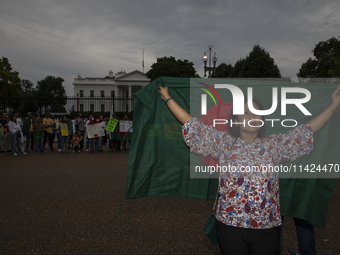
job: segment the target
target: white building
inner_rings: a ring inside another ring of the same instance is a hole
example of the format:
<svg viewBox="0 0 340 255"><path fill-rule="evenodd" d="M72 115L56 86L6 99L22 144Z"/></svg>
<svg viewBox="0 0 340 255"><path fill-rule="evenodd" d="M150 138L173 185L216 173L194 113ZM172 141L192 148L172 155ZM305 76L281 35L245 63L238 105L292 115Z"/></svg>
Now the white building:
<svg viewBox="0 0 340 255"><path fill-rule="evenodd" d="M116 73L114 77L112 71L110 71L108 76L100 78L89 77L83 78L79 75L74 80L74 95L77 101L73 110L82 112L93 111L91 112L99 111L103 112L107 111L122 112L129 112L133 110L133 94L151 82L144 73L137 70L127 73L123 71ZM114 102L114 108L112 103L112 102Z"/></svg>

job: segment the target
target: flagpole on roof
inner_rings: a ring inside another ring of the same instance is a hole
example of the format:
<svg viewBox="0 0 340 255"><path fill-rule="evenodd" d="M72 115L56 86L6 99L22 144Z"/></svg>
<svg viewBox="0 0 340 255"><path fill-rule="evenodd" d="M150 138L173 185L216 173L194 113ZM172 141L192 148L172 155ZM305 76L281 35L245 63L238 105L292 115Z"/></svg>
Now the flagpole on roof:
<svg viewBox="0 0 340 255"><path fill-rule="evenodd" d="M143 74L144 72L144 50L143 48L142 55L142 62Z"/></svg>

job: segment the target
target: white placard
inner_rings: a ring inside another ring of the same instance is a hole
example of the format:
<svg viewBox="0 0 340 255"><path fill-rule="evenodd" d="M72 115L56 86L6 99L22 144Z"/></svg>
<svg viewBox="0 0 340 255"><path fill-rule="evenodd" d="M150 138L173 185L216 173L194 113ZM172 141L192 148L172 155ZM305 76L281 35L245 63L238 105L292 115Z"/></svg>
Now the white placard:
<svg viewBox="0 0 340 255"><path fill-rule="evenodd" d="M86 130L87 128L87 134L88 138L94 138L98 137L105 136L105 132L102 123L97 123L99 124L93 124L87 125Z"/></svg>
<svg viewBox="0 0 340 255"><path fill-rule="evenodd" d="M119 131L122 132L128 132L128 131L132 133L133 132L132 125L132 121L121 121L120 119L119 124Z"/></svg>

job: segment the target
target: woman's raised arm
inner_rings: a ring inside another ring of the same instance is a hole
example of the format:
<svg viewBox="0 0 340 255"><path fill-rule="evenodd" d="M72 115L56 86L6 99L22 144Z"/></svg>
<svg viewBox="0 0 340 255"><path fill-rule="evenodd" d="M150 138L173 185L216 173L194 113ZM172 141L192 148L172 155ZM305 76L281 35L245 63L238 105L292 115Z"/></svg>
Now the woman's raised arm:
<svg viewBox="0 0 340 255"><path fill-rule="evenodd" d="M175 101L175 100L171 98L168 91L168 87L165 87L159 86L159 90L158 91L161 95L162 100L166 102L166 104L170 110L176 118L181 124L183 124L190 120L191 118L190 114L186 111L179 105Z"/></svg>
<svg viewBox="0 0 340 255"><path fill-rule="evenodd" d="M317 132L325 125L335 112L338 107L339 107L340 103L340 85L338 85L338 88L331 94L332 101L331 105L328 107L320 114L309 122L310 127L311 126L313 133L315 133Z"/></svg>

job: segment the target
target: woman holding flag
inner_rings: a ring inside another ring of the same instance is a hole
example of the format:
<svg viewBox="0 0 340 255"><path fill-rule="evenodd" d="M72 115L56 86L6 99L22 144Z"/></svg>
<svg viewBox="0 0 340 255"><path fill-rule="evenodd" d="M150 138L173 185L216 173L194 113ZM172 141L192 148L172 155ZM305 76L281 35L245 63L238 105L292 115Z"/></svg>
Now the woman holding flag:
<svg viewBox="0 0 340 255"><path fill-rule="evenodd" d="M340 84L331 96L331 104L323 112L306 124L297 127L283 134L275 134L265 138L261 138L262 128L259 120L264 118L251 113L246 102L244 115L231 115L230 120L234 121L234 125L229 127L229 133L216 130L195 119L171 98L167 88L160 86L158 91L172 113L183 126L182 131L183 137L191 152L205 156L209 155L219 159L219 166L234 166L237 172L224 172L219 174L220 185L216 216L219 245L222 254L243 255L249 254L270 255L280 254L280 225L282 224L280 212L278 173L273 173L253 170L255 166L278 166L281 162L292 161L313 151L313 135L323 127L336 111L340 103ZM257 109L263 109L255 100L252 105ZM247 168L253 171L247 172L239 170ZM252 119L252 127L247 123Z"/></svg>

